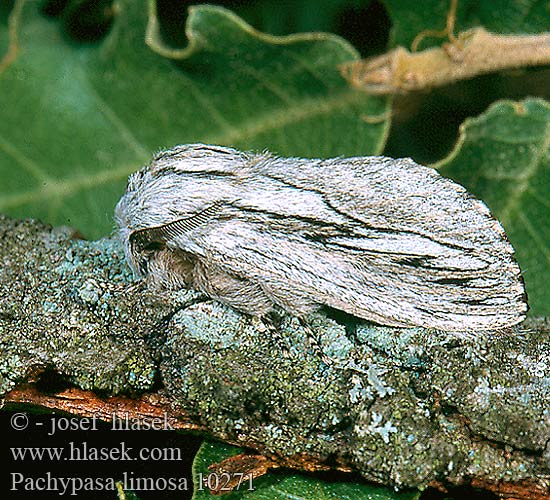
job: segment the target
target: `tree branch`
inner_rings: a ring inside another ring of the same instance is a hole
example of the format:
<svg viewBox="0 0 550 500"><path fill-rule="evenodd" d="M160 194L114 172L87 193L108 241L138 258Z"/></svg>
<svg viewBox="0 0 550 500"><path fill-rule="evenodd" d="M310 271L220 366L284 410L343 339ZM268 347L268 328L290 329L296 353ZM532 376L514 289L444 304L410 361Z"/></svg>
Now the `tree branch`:
<svg viewBox="0 0 550 500"><path fill-rule="evenodd" d="M384 95L422 90L445 85L488 73L531 66L550 65L550 33L532 35L497 35L479 27L460 34L452 39L452 43L447 43L442 46L411 53L403 47L398 47L384 54L370 59L354 61L341 66L341 74L353 87L371 94Z"/></svg>
<svg viewBox="0 0 550 500"><path fill-rule="evenodd" d="M550 324L544 320L530 321L507 333L486 332L466 341L437 331L375 327L364 322L340 324L326 315L312 315L306 328L294 317L283 316L274 336L273 327L188 291L162 296L133 283L117 240L82 241L66 228L53 229L35 221L16 221L0 216L0 389L7 402L36 404L85 416L93 413L107 420L113 412L128 411L135 417L166 414L175 427L203 431L217 438L255 449L278 464L312 470L330 466L359 471L366 479L389 485L419 487L431 484L477 484L504 494L550 498L547 481L550 477ZM73 388L46 395L35 383L49 373Z"/></svg>

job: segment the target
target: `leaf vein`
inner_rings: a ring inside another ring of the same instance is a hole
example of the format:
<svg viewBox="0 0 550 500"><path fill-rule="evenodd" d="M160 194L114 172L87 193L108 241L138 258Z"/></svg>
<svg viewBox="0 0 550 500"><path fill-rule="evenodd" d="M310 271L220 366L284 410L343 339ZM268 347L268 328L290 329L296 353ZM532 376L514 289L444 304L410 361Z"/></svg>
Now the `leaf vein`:
<svg viewBox="0 0 550 500"><path fill-rule="evenodd" d="M331 98L315 99L311 99L300 106L294 105L292 109L285 108L254 121L251 121L248 125L244 125L238 130L233 129L229 133L212 136L208 141L214 143L234 144L238 142L248 141L259 135L278 128L282 129L287 126L294 124L307 119L330 114L337 109L356 104L365 99L365 95L354 91L349 92L345 92ZM349 120L353 119L350 115Z"/></svg>
<svg viewBox="0 0 550 500"><path fill-rule="evenodd" d="M101 171L93 175L89 175L67 179L55 180L47 184L31 190L25 191L7 196L0 197L0 210L4 210L22 205L28 203L56 198L65 197L75 193L82 189L96 187L102 184L123 179L135 170L135 166L125 166L115 169Z"/></svg>
<svg viewBox="0 0 550 500"><path fill-rule="evenodd" d="M525 191L528 193L539 203L544 206L550 209L550 201L540 196L530 187Z"/></svg>
<svg viewBox="0 0 550 500"><path fill-rule="evenodd" d="M40 166L32 160L28 158L12 144L0 135L0 149L17 162L22 167L39 181L42 182L46 182L50 180L50 176Z"/></svg>
<svg viewBox="0 0 550 500"><path fill-rule="evenodd" d="M188 77L181 72L179 75L180 80L185 84L197 102L202 106L203 106L214 122L215 122L222 128L228 130L232 130L233 126L212 103L212 100L200 90L199 86Z"/></svg>
<svg viewBox="0 0 550 500"><path fill-rule="evenodd" d="M136 153L140 157L148 158L150 154L148 150L140 143L130 130L118 116L112 107L108 104L94 87L92 83L84 71L77 72L83 84L87 86L91 96L96 102L99 110L118 131L122 137Z"/></svg>
<svg viewBox="0 0 550 500"><path fill-rule="evenodd" d="M289 93L279 86L270 81L254 68L250 66L242 66L241 71L247 75L254 79L263 86L263 87L289 106L295 105L294 101L290 97Z"/></svg>

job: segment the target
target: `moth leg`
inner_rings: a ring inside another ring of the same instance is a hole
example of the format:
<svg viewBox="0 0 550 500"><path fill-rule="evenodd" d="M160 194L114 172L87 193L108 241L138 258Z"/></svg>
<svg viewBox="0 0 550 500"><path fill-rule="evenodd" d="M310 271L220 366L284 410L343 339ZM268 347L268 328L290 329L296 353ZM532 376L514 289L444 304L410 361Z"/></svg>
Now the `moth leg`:
<svg viewBox="0 0 550 500"><path fill-rule="evenodd" d="M138 280L133 282L127 285L122 289L120 291L125 294L130 295L131 295L142 292L147 286L147 283L145 279L140 279Z"/></svg>
<svg viewBox="0 0 550 500"><path fill-rule="evenodd" d="M263 288L268 296L284 310L297 317L306 334L306 338L309 346L320 358L323 363L328 366L334 365L338 362L324 352L322 345L317 334L311 327L305 318L308 314L319 310L320 304L313 302L309 296L296 290L282 288L279 283L276 289L272 289L268 285L264 285Z"/></svg>
<svg viewBox="0 0 550 500"><path fill-rule="evenodd" d="M300 323L306 334L306 338L312 350L319 356L321 360L326 366L340 370L348 370L365 375L369 372L356 364L355 360L351 359L344 362L334 358L325 352L323 345L320 341L320 338L316 331L311 327L309 322L303 317L298 317Z"/></svg>
<svg viewBox="0 0 550 500"><path fill-rule="evenodd" d="M129 283L120 283L114 284L110 283L106 284L102 283L101 288L113 293L131 295L142 292L146 288L147 284L146 279L140 278L136 280Z"/></svg>
<svg viewBox="0 0 550 500"><path fill-rule="evenodd" d="M240 311L250 315L259 323L258 327L265 332L269 341L277 344L284 357L291 358L291 349L280 330L280 317L276 311L276 307L272 299L259 284L250 281L230 274L216 265L199 261L194 270L194 287L204 292L212 298L228 305Z"/></svg>
<svg viewBox="0 0 550 500"><path fill-rule="evenodd" d="M264 315L254 317L261 325L262 330L265 331L267 336L269 345L275 345L278 350L280 350L283 357L288 359L292 358L292 350L288 343L287 339L285 339L281 333L280 327L281 319L273 310Z"/></svg>
<svg viewBox="0 0 550 500"><path fill-rule="evenodd" d="M173 250L166 248L161 248L151 253L152 254L147 258L141 261L146 268L145 274L148 285L155 290L176 290L188 287L191 281L192 272L195 265L196 258L187 252Z"/></svg>
<svg viewBox="0 0 550 500"><path fill-rule="evenodd" d="M314 352L319 356L321 360L326 366L331 367L337 366L339 362L326 353L324 351L323 347L317 334L304 317L298 316L299 321L301 326L304 330L306 334L306 338L309 345Z"/></svg>

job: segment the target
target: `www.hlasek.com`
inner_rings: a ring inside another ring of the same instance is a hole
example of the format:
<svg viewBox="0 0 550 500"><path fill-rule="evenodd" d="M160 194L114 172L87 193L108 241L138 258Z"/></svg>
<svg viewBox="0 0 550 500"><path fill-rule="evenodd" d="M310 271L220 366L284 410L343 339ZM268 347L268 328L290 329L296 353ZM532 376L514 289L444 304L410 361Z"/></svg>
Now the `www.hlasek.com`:
<svg viewBox="0 0 550 500"><path fill-rule="evenodd" d="M138 460L145 461L149 460L160 461L183 461L182 450L176 447L157 448L159 447L149 448L145 447L134 450L134 448L126 446L126 443L121 441L118 446L104 447L96 447L85 441L76 443L72 441L67 446L61 447L14 447L10 448L13 460L18 461L28 460L35 461L47 460L52 461L134 461Z"/></svg>

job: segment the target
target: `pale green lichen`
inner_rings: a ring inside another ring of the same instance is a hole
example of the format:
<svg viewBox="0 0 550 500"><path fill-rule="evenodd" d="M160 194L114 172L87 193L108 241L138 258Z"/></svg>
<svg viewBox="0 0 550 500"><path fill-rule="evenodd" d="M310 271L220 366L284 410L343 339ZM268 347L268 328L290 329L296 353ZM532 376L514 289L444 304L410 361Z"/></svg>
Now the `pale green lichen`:
<svg viewBox="0 0 550 500"><path fill-rule="evenodd" d="M9 238L5 237L0 251L1 267L10 269L10 273L3 273L0 282L0 311L11 311L0 315L4 366L1 372L5 380L4 387L10 388L33 369L54 371L82 388L104 390L115 392L143 389L151 386L156 366L152 357L135 336L131 325L117 321L117 312L109 307L112 297L108 290L114 286L125 287L130 276L119 244L114 241L87 242L72 238L72 232L67 229L52 231L46 226L30 221L16 221L0 218L0 224ZM131 376L125 363L132 352L135 366ZM118 336L118 342L113 341L113 336Z"/></svg>

